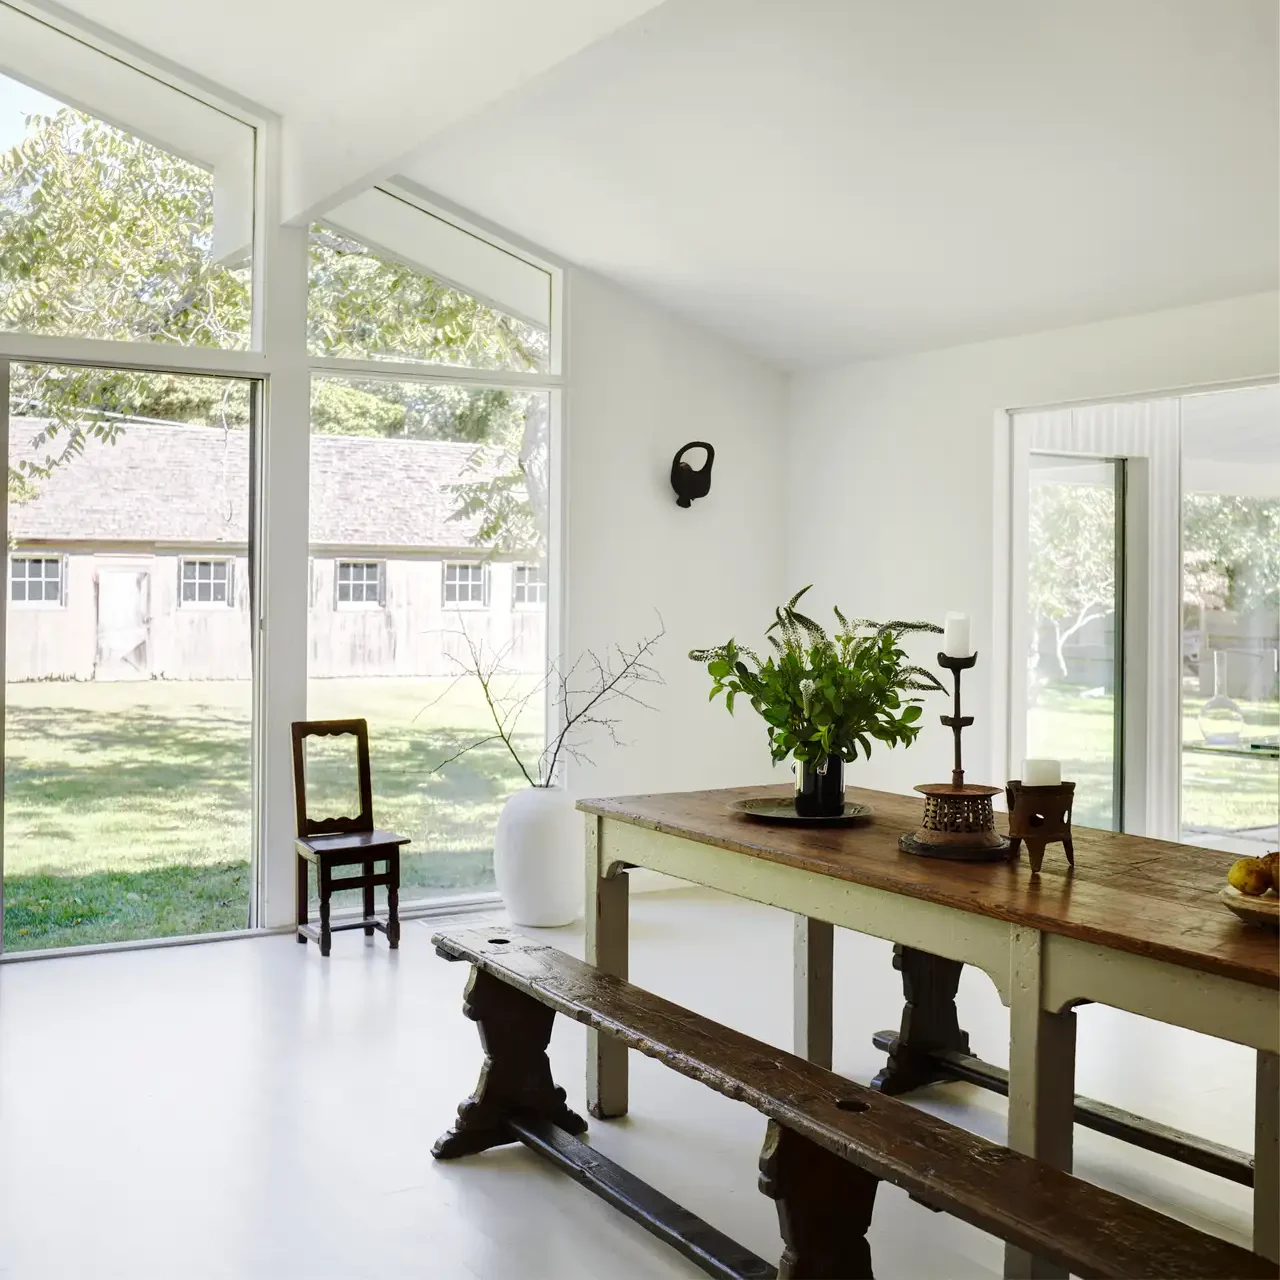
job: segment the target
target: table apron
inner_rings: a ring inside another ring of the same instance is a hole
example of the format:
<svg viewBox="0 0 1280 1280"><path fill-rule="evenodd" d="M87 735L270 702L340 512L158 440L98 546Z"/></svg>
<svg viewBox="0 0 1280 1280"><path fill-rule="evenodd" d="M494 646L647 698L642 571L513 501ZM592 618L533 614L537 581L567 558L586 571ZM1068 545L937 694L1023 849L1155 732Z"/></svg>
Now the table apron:
<svg viewBox="0 0 1280 1280"><path fill-rule="evenodd" d="M1080 1002L1091 1001L1271 1053L1280 1051L1280 1022L1277 992L1271 988L1060 935L1046 933L1042 998L1045 1011L1058 1012Z"/></svg>
<svg viewBox="0 0 1280 1280"><path fill-rule="evenodd" d="M605 818L600 824L601 867L605 875L620 864L647 868L724 892L968 964L990 976L1004 1004L1009 1004L1010 958L1010 924L1000 920L774 862L646 828Z"/></svg>
<svg viewBox="0 0 1280 1280"><path fill-rule="evenodd" d="M607 875L621 865L644 867L740 897L972 965L990 976L1005 1006L1011 1004L1011 937L1024 926L779 863L632 824L603 818L599 824L601 871ZM1095 1002L1274 1054L1280 1051L1280 1020L1277 1016L1277 993L1270 988L1051 933L1044 933L1043 1009L1054 1013L1083 1002Z"/></svg>

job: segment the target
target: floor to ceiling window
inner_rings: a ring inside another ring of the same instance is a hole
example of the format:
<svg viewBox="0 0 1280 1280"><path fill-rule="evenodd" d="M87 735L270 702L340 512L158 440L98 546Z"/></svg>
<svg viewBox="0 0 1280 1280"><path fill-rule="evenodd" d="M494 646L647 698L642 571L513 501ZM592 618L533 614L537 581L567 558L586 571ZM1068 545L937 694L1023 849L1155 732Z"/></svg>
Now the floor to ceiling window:
<svg viewBox="0 0 1280 1280"><path fill-rule="evenodd" d="M9 452L5 586L4 780L0 793L0 950L15 952L288 923L294 910L290 724L305 717L366 716L372 729L375 815L414 840L403 866L402 901L490 889L492 831L504 798L524 775L510 753L488 741L456 760L458 750L492 734L486 689L464 669L474 652L485 662L489 691L520 701L502 734L533 768L546 732L539 684L554 637L555 564L551 453L560 407L559 273L436 209L424 193L390 182L328 210L309 232L270 224L280 206L281 138L270 119L172 82L168 72L0 3L0 434ZM310 461L310 547L303 545L299 477ZM299 367L294 323L306 326L306 369Z"/></svg>
<svg viewBox="0 0 1280 1280"><path fill-rule="evenodd" d="M4 598L3 950L8 953L244 928L250 921L254 885L251 765L254 607L253 470L260 381L206 374L251 343L255 131L250 125L1 3L0 44L14 73L0 75L0 430L9 460Z"/></svg>
<svg viewBox="0 0 1280 1280"><path fill-rule="evenodd" d="M1059 758L1077 783L1076 820L1243 852L1263 852L1280 840L1280 386L1268 385L1151 400L1014 414L1013 652L1026 659L1026 684L1011 686L1010 760L1030 754Z"/></svg>
<svg viewBox="0 0 1280 1280"><path fill-rule="evenodd" d="M440 276L432 257L455 228L392 194L376 190L312 231L308 329L313 363L310 464L309 714L315 718L364 717L370 722L376 821L413 839L402 861L401 903L491 889L493 831L504 799L524 781L518 764L496 731L488 697L521 703L501 730L532 767L543 746L545 714L541 685L547 662L550 390L520 382L547 369L550 351L550 280L547 273L497 250L471 266L470 288L485 287L485 299ZM364 361L364 372L325 373L324 359ZM475 672L476 658L488 668L487 689ZM355 231L378 242L376 253Z"/></svg>
<svg viewBox="0 0 1280 1280"><path fill-rule="evenodd" d="M252 384L243 381L12 363L7 426L10 465L4 699L4 940L6 952L245 928L250 903L252 645L249 529ZM75 448L65 449L67 432L81 432Z"/></svg>

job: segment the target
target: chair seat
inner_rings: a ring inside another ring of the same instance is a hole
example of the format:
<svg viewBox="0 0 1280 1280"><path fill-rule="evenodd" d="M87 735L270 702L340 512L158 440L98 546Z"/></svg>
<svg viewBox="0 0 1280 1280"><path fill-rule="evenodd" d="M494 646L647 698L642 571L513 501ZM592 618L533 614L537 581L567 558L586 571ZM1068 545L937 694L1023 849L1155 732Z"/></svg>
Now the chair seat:
<svg viewBox="0 0 1280 1280"><path fill-rule="evenodd" d="M367 832L325 834L296 839L295 845L297 852L310 861L324 860L329 861L341 856L349 856L358 859L379 857L378 850L396 848L411 843L410 838L389 832L376 830Z"/></svg>

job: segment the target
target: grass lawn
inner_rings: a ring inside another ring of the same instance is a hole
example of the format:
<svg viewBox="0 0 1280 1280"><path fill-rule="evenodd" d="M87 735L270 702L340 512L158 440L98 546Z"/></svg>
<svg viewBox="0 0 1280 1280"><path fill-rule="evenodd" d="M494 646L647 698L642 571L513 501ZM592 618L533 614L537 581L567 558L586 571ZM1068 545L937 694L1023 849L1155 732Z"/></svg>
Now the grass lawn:
<svg viewBox="0 0 1280 1280"><path fill-rule="evenodd" d="M243 928L249 903L250 793L249 749L250 688L247 682L150 682L133 683L39 682L8 685L5 749L5 950L17 950ZM460 684L441 699L448 680L367 680L312 681L309 714L317 718L364 716L370 723L376 821L414 839L402 866L402 900L492 885L491 837L502 802L522 779L501 744L485 746L437 775L431 769L458 741L483 732L485 711L477 688ZM521 725L521 742L533 755L541 736L541 704L529 706Z"/></svg>
<svg viewBox="0 0 1280 1280"><path fill-rule="evenodd" d="M1074 819L1084 825L1106 825L1110 809L1112 733L1112 701L1110 697L1081 698L1076 691L1051 687L1040 690L1036 706L1029 712L1028 737L1035 753L1062 759L1064 775L1078 782ZM1280 763L1273 759L1250 759L1183 750L1182 757L1182 826L1192 840L1195 832L1225 833L1276 826L1280 807ZM1274 734L1280 724L1280 703L1240 703L1249 731ZM1205 699L1187 696L1183 708L1183 744L1198 744L1201 738L1196 718Z"/></svg>

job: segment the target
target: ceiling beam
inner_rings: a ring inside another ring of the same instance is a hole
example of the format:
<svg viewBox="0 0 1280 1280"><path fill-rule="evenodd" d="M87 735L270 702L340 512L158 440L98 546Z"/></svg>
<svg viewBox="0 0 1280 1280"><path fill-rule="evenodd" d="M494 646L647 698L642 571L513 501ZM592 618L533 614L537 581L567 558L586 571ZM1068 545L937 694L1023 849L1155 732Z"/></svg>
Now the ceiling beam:
<svg viewBox="0 0 1280 1280"><path fill-rule="evenodd" d="M300 226L391 176L435 135L480 110L658 5L662 0L562 0L534 5L526 0L471 0L464 4L438 4L416 14L412 38L398 42L396 31L388 31L378 53L382 61L356 109L337 86L330 111L282 121L282 213L284 221ZM331 73L340 80L343 70L336 66Z"/></svg>

